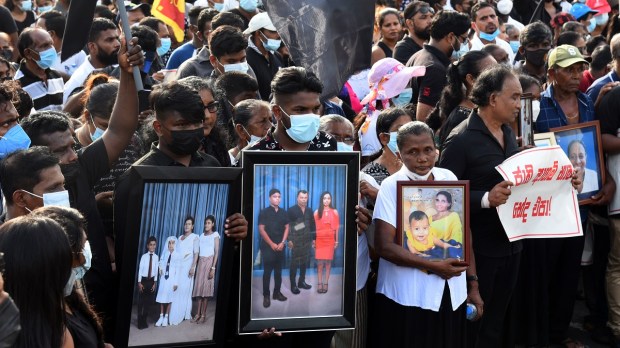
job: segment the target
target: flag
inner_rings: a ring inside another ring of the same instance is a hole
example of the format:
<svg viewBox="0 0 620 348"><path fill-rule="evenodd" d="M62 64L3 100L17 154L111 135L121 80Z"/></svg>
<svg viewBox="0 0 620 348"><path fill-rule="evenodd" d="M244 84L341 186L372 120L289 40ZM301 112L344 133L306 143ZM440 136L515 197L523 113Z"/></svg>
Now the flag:
<svg viewBox="0 0 620 348"><path fill-rule="evenodd" d="M185 8L185 0L155 0L150 13L155 17L161 20L172 28L175 37L178 42L183 42L184 38L184 30Z"/></svg>
<svg viewBox="0 0 620 348"><path fill-rule="evenodd" d="M68 11L61 50L61 61L64 61L77 53L84 48L88 41L90 28L94 17L95 9L97 2L96 0L80 0L71 2Z"/></svg>
<svg viewBox="0 0 620 348"><path fill-rule="evenodd" d="M323 97L331 97L338 94L350 76L357 71L370 68L375 0L268 0L263 2L267 12L283 41L287 46L294 62L312 72L323 82Z"/></svg>

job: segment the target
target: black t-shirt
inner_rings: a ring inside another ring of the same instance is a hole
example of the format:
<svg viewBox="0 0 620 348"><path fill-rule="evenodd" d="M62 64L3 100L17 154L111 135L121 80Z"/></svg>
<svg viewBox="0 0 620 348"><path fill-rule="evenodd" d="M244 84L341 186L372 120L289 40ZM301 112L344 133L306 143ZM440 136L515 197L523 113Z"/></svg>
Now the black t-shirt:
<svg viewBox="0 0 620 348"><path fill-rule="evenodd" d="M327 133L319 131L309 144L308 151L337 151L337 143L334 137ZM274 137L271 129L266 136L248 150L269 150L284 151L284 150Z"/></svg>
<svg viewBox="0 0 620 348"><path fill-rule="evenodd" d="M289 234L288 239L294 243L294 249L296 244L303 244L315 239L316 231L316 227L313 213L311 208L307 206L303 212L299 206L296 204L287 210L289 222Z"/></svg>
<svg viewBox="0 0 620 348"><path fill-rule="evenodd" d="M270 206L260 211L258 219L258 225L264 225L265 231L273 243L280 244L283 240L285 229L289 221L287 212L283 209L279 207L277 211L271 206ZM267 248L271 249L261 237L260 245L262 249Z"/></svg>
<svg viewBox="0 0 620 348"><path fill-rule="evenodd" d="M10 35L10 34L15 33L18 31L17 26L12 16L10 11L5 7L4 6L0 6L0 32L4 32Z"/></svg>
<svg viewBox="0 0 620 348"><path fill-rule="evenodd" d="M400 41L396 45L393 54L393 58L397 60L403 64L406 64L413 55L423 48L417 44L411 37L407 35Z"/></svg>
<svg viewBox="0 0 620 348"><path fill-rule="evenodd" d="M248 63L254 71L258 83L260 96L262 100L269 101L271 90L271 82L274 76L283 65L279 58L274 54L270 52L268 61L262 54L257 52L253 47L249 47L246 49L247 59Z"/></svg>
<svg viewBox="0 0 620 348"><path fill-rule="evenodd" d="M411 102L413 104L422 103L431 106L435 106L439 100L441 93L447 82L447 78L446 73L450 60L448 56L437 48L431 45L425 44L422 50L419 51L410 58L406 65L407 67L416 66L426 66L426 73L422 76L413 78L411 81L412 90L413 94Z"/></svg>
<svg viewBox="0 0 620 348"><path fill-rule="evenodd" d="M17 27L18 33L20 33L26 28L31 26L36 20L34 12L30 11L26 11L26 16L23 22L20 22L15 20L15 23Z"/></svg>
<svg viewBox="0 0 620 348"><path fill-rule="evenodd" d="M620 110L620 87L614 87L603 97L599 105L596 109L596 115L600 122L601 134L608 134L616 136L620 127L620 118L617 111Z"/></svg>
<svg viewBox="0 0 620 348"><path fill-rule="evenodd" d="M439 137L439 145L442 150L446 140L454 128L455 128L462 122L470 116L472 109L459 105L451 111L445 123L440 130L438 135Z"/></svg>

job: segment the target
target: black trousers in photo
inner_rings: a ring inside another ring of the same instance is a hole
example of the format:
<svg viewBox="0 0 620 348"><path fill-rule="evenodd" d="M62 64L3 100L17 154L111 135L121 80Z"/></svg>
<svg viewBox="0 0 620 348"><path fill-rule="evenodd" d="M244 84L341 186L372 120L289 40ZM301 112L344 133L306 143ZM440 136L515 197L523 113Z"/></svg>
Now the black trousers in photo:
<svg viewBox="0 0 620 348"><path fill-rule="evenodd" d="M298 246L293 246L290 264L290 273L289 271L291 287L297 284L296 280L297 271L299 268L299 276L298 283L305 282L305 278L306 270L308 266L310 250L310 246L307 242Z"/></svg>
<svg viewBox="0 0 620 348"><path fill-rule="evenodd" d="M263 262L264 271L263 276L263 296L270 296L270 283L272 271L274 274L274 293L280 292L281 285L282 281L282 267L284 256L284 251L274 251L268 247L266 248L262 248L261 251Z"/></svg>
<svg viewBox="0 0 620 348"><path fill-rule="evenodd" d="M150 291L153 289L154 281L154 277L148 278L142 276L141 283L144 289L142 293L139 293L138 302L138 328L145 328L148 326L147 322L148 314L149 316L148 310L150 306L154 303L155 295L155 291Z"/></svg>

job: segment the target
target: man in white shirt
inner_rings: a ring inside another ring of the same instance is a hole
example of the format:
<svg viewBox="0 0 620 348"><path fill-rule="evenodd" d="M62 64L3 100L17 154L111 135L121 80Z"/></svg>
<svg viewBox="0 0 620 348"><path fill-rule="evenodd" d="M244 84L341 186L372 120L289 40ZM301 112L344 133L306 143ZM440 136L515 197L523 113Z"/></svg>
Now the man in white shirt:
<svg viewBox="0 0 620 348"><path fill-rule="evenodd" d="M148 327L147 320L148 316L148 310L154 301L155 290L157 287L159 258L155 251L158 242L154 236L150 236L147 240L147 253L143 254L140 260L138 276L138 289L139 293L138 304L138 328L143 329Z"/></svg>
<svg viewBox="0 0 620 348"><path fill-rule="evenodd" d="M491 4L484 2L479 2L473 6L471 10L472 26L476 33L471 40L471 46L470 50L479 50L487 44L496 44L506 51L508 53L511 64L514 60L515 56L509 43L498 38L500 32L498 18L495 9Z"/></svg>

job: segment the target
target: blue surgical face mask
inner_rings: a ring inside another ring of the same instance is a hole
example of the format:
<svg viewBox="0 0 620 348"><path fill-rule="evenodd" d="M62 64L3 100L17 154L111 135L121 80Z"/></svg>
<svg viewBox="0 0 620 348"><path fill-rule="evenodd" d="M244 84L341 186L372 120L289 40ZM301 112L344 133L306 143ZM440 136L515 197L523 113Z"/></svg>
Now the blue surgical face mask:
<svg viewBox="0 0 620 348"><path fill-rule="evenodd" d="M397 144L397 132L390 132L390 139L387 145L391 152L395 155L399 152Z"/></svg>
<svg viewBox="0 0 620 348"><path fill-rule="evenodd" d="M279 49L281 44L281 40L271 39L267 38L263 33L259 31L260 34L263 38L267 40L265 43L262 39L261 41L265 49L271 51L275 51Z"/></svg>
<svg viewBox="0 0 620 348"><path fill-rule="evenodd" d="M256 0L240 0L239 5L239 7L246 11L247 12L252 12L256 11L258 5L258 1Z"/></svg>
<svg viewBox="0 0 620 348"><path fill-rule="evenodd" d="M412 88L406 88L397 96L391 99L395 106L398 107L403 107L410 103L412 96Z"/></svg>
<svg viewBox="0 0 620 348"><path fill-rule="evenodd" d="M604 13L604 14L594 16L591 20L591 21L594 20L595 21L597 26L603 26L607 23L609 18L608 13Z"/></svg>
<svg viewBox="0 0 620 348"><path fill-rule="evenodd" d="M8 130L6 134L0 137L0 159L2 159L10 153L15 151L29 148L31 141L30 139L23 129L18 123Z"/></svg>
<svg viewBox="0 0 620 348"><path fill-rule="evenodd" d="M105 131L95 125L94 120L91 115L91 121L93 125L95 128L95 132L91 134L90 135L93 142L100 138L103 134L104 132Z"/></svg>
<svg viewBox="0 0 620 348"><path fill-rule="evenodd" d="M337 151L344 152L348 152L353 151L353 145L350 145L343 142L337 142Z"/></svg>
<svg viewBox="0 0 620 348"><path fill-rule="evenodd" d="M40 59L36 61L37 65L42 69L49 69L54 63L58 58L57 53L54 47L53 46L48 49L41 52L38 52L39 54Z"/></svg>
<svg viewBox="0 0 620 348"><path fill-rule="evenodd" d="M167 53L170 49L171 45L171 38L162 38L160 39L161 43L161 46L157 48L157 54L161 57Z"/></svg>
<svg viewBox="0 0 620 348"><path fill-rule="evenodd" d="M44 207L51 206L60 206L69 208L70 206L69 195L67 190L49 193L44 193L43 196L40 196L28 191L22 189L21 191L25 192L35 197L42 198Z"/></svg>
<svg viewBox="0 0 620 348"><path fill-rule="evenodd" d="M517 53L520 46L520 42L518 41L510 41L509 43L513 52L514 53L516 54Z"/></svg>
<svg viewBox="0 0 620 348"><path fill-rule="evenodd" d="M481 39L488 41L494 41L496 37L500 34L500 30L499 27L496 31L490 34L482 32L479 33L480 40Z"/></svg>
<svg viewBox="0 0 620 348"><path fill-rule="evenodd" d="M214 9L219 12L223 12L222 11L224 7L224 4L222 3L214 3Z"/></svg>
<svg viewBox="0 0 620 348"><path fill-rule="evenodd" d="M467 43L465 42L463 43L462 43L459 49L460 50L453 49L452 55L451 58L455 60L458 60L469 51L469 47Z"/></svg>
<svg viewBox="0 0 620 348"><path fill-rule="evenodd" d="M83 250L82 248L82 253L85 259L85 263L79 267L75 267L74 269L76 273L76 279L78 280L83 279L84 276L87 271L91 268L92 260L92 253L89 242L87 241L86 240Z"/></svg>
<svg viewBox="0 0 620 348"><path fill-rule="evenodd" d="M595 30L596 26L596 21L592 19L589 22L589 24L587 28L588 32L592 33Z"/></svg>
<svg viewBox="0 0 620 348"><path fill-rule="evenodd" d="M319 129L320 121L320 116L316 114L308 113L310 114L291 115L288 114L280 107L282 113L289 117L291 126L287 130L286 128L286 133L296 142L301 144L309 142L317 135Z"/></svg>
<svg viewBox="0 0 620 348"><path fill-rule="evenodd" d="M247 62L242 62L234 64L222 64L222 63L218 61L224 68L224 72L235 71L239 71L245 73L248 71L249 67Z"/></svg>
<svg viewBox="0 0 620 348"><path fill-rule="evenodd" d="M24 11L31 11L32 9L32 1L28 0L25 0L21 1L21 9Z"/></svg>
<svg viewBox="0 0 620 348"><path fill-rule="evenodd" d="M65 286L63 291L64 293L64 297L66 297L70 296L73 290L77 277L77 266L76 268L72 268L71 271L70 277L67 282Z"/></svg>
<svg viewBox="0 0 620 348"><path fill-rule="evenodd" d="M41 14L49 11L53 9L53 6L41 6L39 7L38 8L38 13Z"/></svg>

